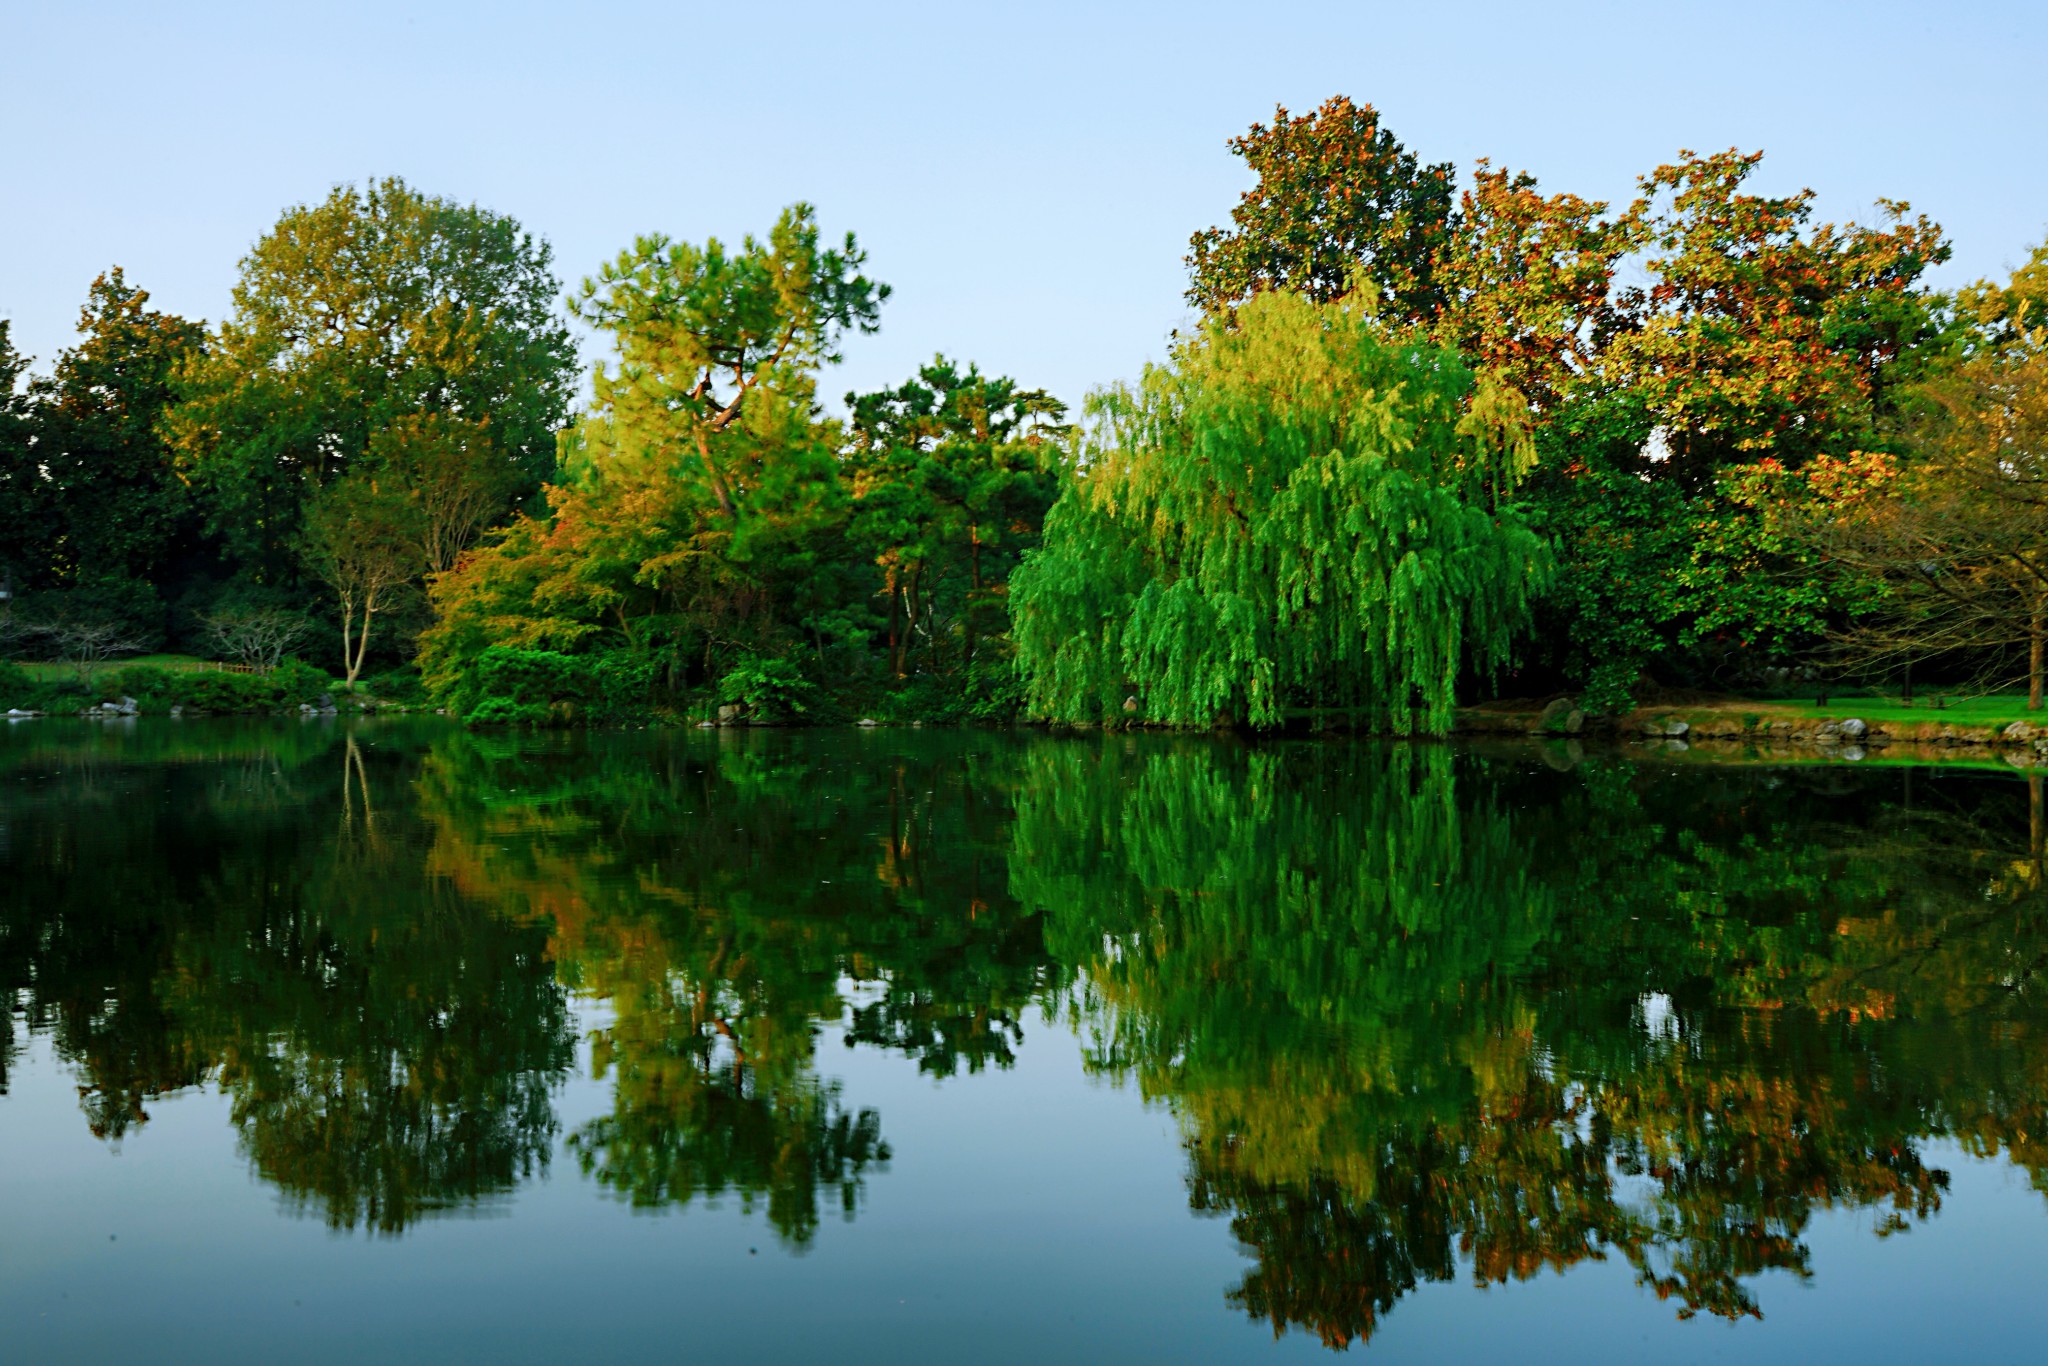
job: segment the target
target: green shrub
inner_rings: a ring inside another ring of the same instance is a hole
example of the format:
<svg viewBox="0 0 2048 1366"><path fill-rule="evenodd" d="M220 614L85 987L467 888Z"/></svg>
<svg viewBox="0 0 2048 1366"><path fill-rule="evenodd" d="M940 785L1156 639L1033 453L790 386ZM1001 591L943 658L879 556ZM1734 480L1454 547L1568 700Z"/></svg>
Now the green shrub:
<svg viewBox="0 0 2048 1366"><path fill-rule="evenodd" d="M652 662L619 652L590 655L570 655L549 651L491 647L479 653L472 668L441 691L439 700L467 723L475 725L566 725L623 721L643 716L655 673Z"/></svg>
<svg viewBox="0 0 2048 1366"><path fill-rule="evenodd" d="M785 723L803 718L811 710L816 688L790 660L749 656L736 663L720 680L718 693L721 703L742 705L753 719L771 723Z"/></svg>
<svg viewBox="0 0 2048 1366"><path fill-rule="evenodd" d="M403 706L421 705L428 701L428 695L418 671L410 668L400 668L363 679L359 685L359 689L382 702Z"/></svg>
<svg viewBox="0 0 2048 1366"><path fill-rule="evenodd" d="M132 696L144 712L162 712L181 706L190 710L219 713L276 711L316 700L331 687L331 680L321 671L298 660L288 660L266 674L249 674L206 669L172 670L139 664L118 670L96 686L97 701Z"/></svg>

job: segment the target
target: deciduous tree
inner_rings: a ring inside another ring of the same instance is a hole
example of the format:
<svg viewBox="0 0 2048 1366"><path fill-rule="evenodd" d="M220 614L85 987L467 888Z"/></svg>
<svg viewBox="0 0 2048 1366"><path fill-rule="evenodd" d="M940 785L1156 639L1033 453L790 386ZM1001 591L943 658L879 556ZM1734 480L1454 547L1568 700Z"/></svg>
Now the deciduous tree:
<svg viewBox="0 0 2048 1366"><path fill-rule="evenodd" d="M1016 635L1033 705L1043 716L1090 721L1121 715L1126 692L1136 691L1146 720L1197 727L1228 720L1268 729L1295 706L1357 708L1366 724L1401 731L1446 729L1460 672L1499 667L1547 571L1547 549L1505 502L1532 459L1518 401L1476 381L1452 351L1391 338L1359 295L1322 305L1290 292L1267 292L1240 308L1234 326L1215 319L1133 389L1113 389L1094 400L1101 436L1085 451L1086 472L1048 516L1045 546L1015 578Z"/></svg>

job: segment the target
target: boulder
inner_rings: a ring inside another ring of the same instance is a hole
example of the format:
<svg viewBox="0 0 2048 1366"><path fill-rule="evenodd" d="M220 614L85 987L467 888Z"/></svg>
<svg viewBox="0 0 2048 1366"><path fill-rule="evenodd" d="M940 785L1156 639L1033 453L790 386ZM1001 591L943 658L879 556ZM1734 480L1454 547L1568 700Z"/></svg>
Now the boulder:
<svg viewBox="0 0 2048 1366"><path fill-rule="evenodd" d="M1661 732L1664 736L1676 739L1684 737L1689 733L1690 729L1689 723L1683 720L1674 719L1665 722Z"/></svg>
<svg viewBox="0 0 2048 1366"><path fill-rule="evenodd" d="M1563 728L1568 735L1578 735L1583 729L1586 718L1582 710L1573 707L1564 719Z"/></svg>
<svg viewBox="0 0 2048 1366"><path fill-rule="evenodd" d="M1568 698L1557 698L1548 703L1543 709L1536 720L1535 729L1540 732L1555 733L1564 730L1567 718L1575 710L1572 701Z"/></svg>
<svg viewBox="0 0 2048 1366"><path fill-rule="evenodd" d="M718 713L718 723L722 725L731 725L739 722L744 710L741 706L733 704L727 704L719 706Z"/></svg>
<svg viewBox="0 0 2048 1366"><path fill-rule="evenodd" d="M861 718L855 724L862 728L874 728L878 726L879 722L871 718Z"/></svg>
<svg viewBox="0 0 2048 1366"><path fill-rule="evenodd" d="M2034 739L2037 733L2036 727L2025 721L2016 721L2004 727L2000 734L2004 740L2016 742L2026 742Z"/></svg>
<svg viewBox="0 0 2048 1366"><path fill-rule="evenodd" d="M1134 695L1130 695L1123 701L1122 708L1125 714L1136 714L1140 709L1139 699Z"/></svg>
<svg viewBox="0 0 2048 1366"><path fill-rule="evenodd" d="M1862 740L1868 734L1868 726L1862 719L1853 717L1841 721L1839 725L1839 732L1845 740L1856 741Z"/></svg>

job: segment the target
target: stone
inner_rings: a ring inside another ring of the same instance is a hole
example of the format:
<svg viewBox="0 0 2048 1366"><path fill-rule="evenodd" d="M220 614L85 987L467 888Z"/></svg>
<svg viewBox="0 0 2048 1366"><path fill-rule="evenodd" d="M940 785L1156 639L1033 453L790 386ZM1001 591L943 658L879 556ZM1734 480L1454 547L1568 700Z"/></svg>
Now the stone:
<svg viewBox="0 0 2048 1366"><path fill-rule="evenodd" d="M871 718L861 718L855 723L862 728L874 728L878 726L879 722Z"/></svg>
<svg viewBox="0 0 2048 1366"><path fill-rule="evenodd" d="M1560 731L1564 728L1567 718L1574 709L1572 702L1567 698L1557 698L1548 703L1543 709L1536 720L1535 729L1542 732L1553 733Z"/></svg>
<svg viewBox="0 0 2048 1366"><path fill-rule="evenodd" d="M718 713L718 722L722 725L734 724L742 715L743 709L740 705L727 704L719 706Z"/></svg>
<svg viewBox="0 0 2048 1366"><path fill-rule="evenodd" d="M1839 725L1839 732L1846 740L1859 741L1868 734L1868 726L1862 719L1853 717L1841 721Z"/></svg>
<svg viewBox="0 0 2048 1366"><path fill-rule="evenodd" d="M697 723L697 728L702 729L713 729L717 728L717 723L710 720L705 720Z"/></svg>
<svg viewBox="0 0 2048 1366"><path fill-rule="evenodd" d="M1844 761L1853 762L1859 762L1866 757L1866 752L1861 745L1853 744L1844 744L1839 751L1838 757Z"/></svg>
<svg viewBox="0 0 2048 1366"><path fill-rule="evenodd" d="M174 718L178 718L183 716L185 712L185 707L181 704L176 704L170 708L169 715Z"/></svg>
<svg viewBox="0 0 2048 1366"><path fill-rule="evenodd" d="M1689 723L1683 720L1671 720L1664 723L1662 735L1675 739L1685 737L1690 731Z"/></svg>
<svg viewBox="0 0 2048 1366"><path fill-rule="evenodd" d="M1563 725L1564 731L1570 735L1579 735L1583 729L1586 718L1582 710L1574 708L1566 716Z"/></svg>
<svg viewBox="0 0 2048 1366"><path fill-rule="evenodd" d="M1126 697L1122 705L1125 714L1136 714L1140 709L1139 699L1134 694Z"/></svg>
<svg viewBox="0 0 2048 1366"><path fill-rule="evenodd" d="M1662 747L1665 752L1676 754L1688 752L1690 747L1684 739L1672 738L1664 741Z"/></svg>
<svg viewBox="0 0 2048 1366"><path fill-rule="evenodd" d="M2036 735L2036 728L2026 721L2016 721L2004 727L2000 733L2002 738L2008 741L2023 742L2034 739Z"/></svg>

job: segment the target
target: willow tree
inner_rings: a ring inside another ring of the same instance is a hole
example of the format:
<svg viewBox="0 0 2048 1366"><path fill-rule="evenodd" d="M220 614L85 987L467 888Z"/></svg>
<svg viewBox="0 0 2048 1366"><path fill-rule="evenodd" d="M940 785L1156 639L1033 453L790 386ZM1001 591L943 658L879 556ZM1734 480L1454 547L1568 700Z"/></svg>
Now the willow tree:
<svg viewBox="0 0 2048 1366"><path fill-rule="evenodd" d="M1047 518L1044 547L1013 580L1015 633L1034 711L1049 718L1084 721L1122 714L1132 693L1147 720L1186 727L1233 723L1271 729L1295 706L1354 708L1366 725L1401 733L1446 730L1460 673L1500 667L1548 568L1546 547L1505 502L1533 459L1516 395L1477 379L1453 351L1397 338L1379 324L1365 292L1323 304L1276 290L1241 306L1233 324L1213 319L1133 388L1115 387L1090 399L1096 428L1079 477Z"/></svg>

